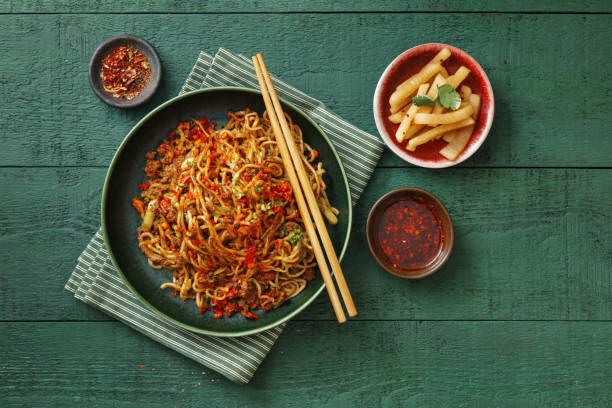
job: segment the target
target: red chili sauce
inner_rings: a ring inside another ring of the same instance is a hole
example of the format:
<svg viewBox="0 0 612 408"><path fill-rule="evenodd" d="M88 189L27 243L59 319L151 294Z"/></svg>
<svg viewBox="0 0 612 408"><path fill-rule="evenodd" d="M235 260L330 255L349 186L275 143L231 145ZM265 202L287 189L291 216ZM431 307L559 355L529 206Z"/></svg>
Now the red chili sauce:
<svg viewBox="0 0 612 408"><path fill-rule="evenodd" d="M425 267L439 255L442 246L443 234L440 218L432 204L428 203L422 197L416 196L398 201L388 206L379 217L377 228L377 238L378 244L388 262L394 267L405 270L415 270Z"/></svg>

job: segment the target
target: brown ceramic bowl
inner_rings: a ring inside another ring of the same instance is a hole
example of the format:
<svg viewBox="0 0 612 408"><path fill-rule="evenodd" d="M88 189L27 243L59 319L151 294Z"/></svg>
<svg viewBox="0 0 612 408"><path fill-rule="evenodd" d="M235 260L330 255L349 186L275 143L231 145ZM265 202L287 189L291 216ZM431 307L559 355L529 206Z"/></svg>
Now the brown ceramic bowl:
<svg viewBox="0 0 612 408"><path fill-rule="evenodd" d="M450 215L445 207L438 198L428 191L418 188L410 187L393 190L383 196L372 206L367 220L366 233L368 246L373 256L380 266L390 273L396 276L407 279L419 279L430 275L436 272L443 266L450 256L454 242L454 233L452 221ZM384 254L379 244L377 234L377 228L381 216L386 209L391 205L406 198L415 196L422 197L425 202L431 204L438 215L442 230L442 240L441 247L437 255L429 262L424 266L417 269L401 269L393 266Z"/></svg>

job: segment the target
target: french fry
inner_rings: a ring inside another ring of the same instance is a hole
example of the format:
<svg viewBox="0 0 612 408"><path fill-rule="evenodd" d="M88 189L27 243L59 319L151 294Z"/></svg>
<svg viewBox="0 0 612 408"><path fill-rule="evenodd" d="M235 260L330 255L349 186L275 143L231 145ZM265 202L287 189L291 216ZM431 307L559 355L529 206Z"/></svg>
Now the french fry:
<svg viewBox="0 0 612 408"><path fill-rule="evenodd" d="M471 117L473 110L471 104L465 103L460 109L453 111L449 113L443 113L437 114L433 113L429 114L425 113L419 113L415 114L413 120L415 124L419 124L431 126L441 125L445 124L449 124L461 121Z"/></svg>
<svg viewBox="0 0 612 408"><path fill-rule="evenodd" d="M451 161L457 160L457 158L465 148L473 133L474 129L474 125L473 125L458 129L452 132L446 133L443 137L445 141L450 143L438 152ZM473 111L471 117L474 121L477 119L480 108L480 96L476 94L470 94L467 99Z"/></svg>
<svg viewBox="0 0 612 408"><path fill-rule="evenodd" d="M444 77L440 74L438 74L433 81L431 86L428 91L427 95L436 100L438 91L438 86L444 85L445 81ZM422 125L416 125L410 122L404 133L403 141L409 139L419 132L424 126ZM430 113L434 108L423 106L417 108L417 113L421 112L426 113Z"/></svg>
<svg viewBox="0 0 612 408"><path fill-rule="evenodd" d="M479 113L481 101L480 96L477 94L471 94L469 98L469 102L473 109L473 112L472 117L475 121L477 118Z"/></svg>
<svg viewBox="0 0 612 408"><path fill-rule="evenodd" d="M390 109L392 113L399 111L406 103L409 99L409 96L417 89L419 85L427 81L441 70L441 64L432 64L426 66L417 74L409 79L409 80L398 87L390 97Z"/></svg>
<svg viewBox="0 0 612 408"><path fill-rule="evenodd" d="M461 84L459 93L462 100L468 100L468 99L472 93L470 86L462 85Z"/></svg>
<svg viewBox="0 0 612 408"><path fill-rule="evenodd" d="M402 120L400 125L397 130L395 136L397 141L402 143L405 139L404 135L406 130L410 125L414 116L419 109L419 106L411 104L407 111L405 112ZM425 95L429 88L429 84L425 83L418 87L417 95Z"/></svg>
<svg viewBox="0 0 612 408"><path fill-rule="evenodd" d="M444 78L448 78L449 76L449 74L445 67L442 66L442 70L441 68L440 73Z"/></svg>
<svg viewBox="0 0 612 408"><path fill-rule="evenodd" d="M470 73L470 70L464 66L461 66L454 74L448 77L446 83L450 85L455 89L461 84Z"/></svg>
<svg viewBox="0 0 612 408"><path fill-rule="evenodd" d="M458 155L462 152L470 138L464 134L469 133L470 137L473 132L474 126L470 127L467 127L448 132L442 136L443 140L450 144L441 150L440 153L450 160L455 160ZM468 98L467 98L473 110L472 119L476 121L480 107L480 96L476 94L470 94ZM460 133L462 137L453 143L453 141Z"/></svg>
<svg viewBox="0 0 612 408"><path fill-rule="evenodd" d="M474 124L454 131L455 135L456 136L447 138L448 133L444 135L444 140L450 143L439 151L440 153L449 160L453 161L457 159L457 158L465 148L470 139L474 129ZM480 96L476 94L469 94L468 100L473 111L471 117L474 121L477 119L480 108Z"/></svg>
<svg viewBox="0 0 612 408"><path fill-rule="evenodd" d="M412 104L408 104L402 108L397 112L388 116L388 119L391 123L400 124L406 113L406 112Z"/></svg>
<svg viewBox="0 0 612 408"><path fill-rule="evenodd" d="M394 113L401 109L402 106L406 105L409 97L421 84L427 81L443 69L441 63L450 57L450 50L444 47L431 61L416 74L411 77L398 86L389 99L391 113Z"/></svg>
<svg viewBox="0 0 612 408"><path fill-rule="evenodd" d="M388 120L392 123L398 124L401 123L406 111L411 105L411 104L404 106L400 111L388 116Z"/></svg>
<svg viewBox="0 0 612 408"><path fill-rule="evenodd" d="M459 130L457 128L456 130L450 131L443 134L442 139L448 143L450 143L456 135Z"/></svg>
<svg viewBox="0 0 612 408"><path fill-rule="evenodd" d="M448 144L438 152L449 160L453 161L457 159L460 154L465 148L467 144L470 139L474 129L474 125L464 127L455 131L455 135L452 139Z"/></svg>
<svg viewBox="0 0 612 408"><path fill-rule="evenodd" d="M450 76L446 79L446 83L456 89L461 83L469 74L471 71L464 66L461 66L454 74ZM432 114L441 114L444 109L441 105L437 104L434 108Z"/></svg>
<svg viewBox="0 0 612 408"><path fill-rule="evenodd" d="M404 133L404 140L407 140L412 138L413 137L426 126L424 125L418 125L412 124ZM432 109L430 108L426 108L430 110Z"/></svg>
<svg viewBox="0 0 612 408"><path fill-rule="evenodd" d="M472 125L475 123L471 117L460 122L449 124L442 125L438 126L419 135L409 140L406 146L407 150L413 151L420 145L428 142L438 137L451 130L452 130Z"/></svg>
<svg viewBox="0 0 612 408"><path fill-rule="evenodd" d="M407 113L408 109L412 106L412 102L403 107L397 112L393 114L388 117L389 121L393 123L401 123ZM412 100L412 97L425 94L425 93L429 87L429 83L425 83L421 85L417 91L409 100ZM423 93L419 93L420 88L422 87L426 87L426 89Z"/></svg>

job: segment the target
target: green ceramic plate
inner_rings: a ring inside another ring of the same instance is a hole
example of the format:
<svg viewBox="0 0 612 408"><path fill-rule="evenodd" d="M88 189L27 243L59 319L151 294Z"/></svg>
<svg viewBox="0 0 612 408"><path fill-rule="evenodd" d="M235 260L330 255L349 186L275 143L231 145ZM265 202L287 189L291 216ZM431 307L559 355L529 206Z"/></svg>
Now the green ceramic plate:
<svg viewBox="0 0 612 408"><path fill-rule="evenodd" d="M304 291L275 310L257 312L259 319L250 321L238 313L230 318L213 319L211 311L201 314L191 299L185 302L178 297L173 297L169 290L163 291L158 287L172 277L169 270L157 270L150 267L145 256L138 247L137 230L142 220L131 205L132 198L140 194L137 184L147 179L143 170L146 160L143 154L155 149L179 121L187 121L194 117L206 116L219 125L227 123L226 113L248 107L255 111L262 113L265 109L260 91L241 88L213 88L182 95L163 104L145 116L129 133L121 144L112 161L105 182L102 200L102 223L104 238L113 262L126 284L145 305L160 316L180 326L199 333L218 336L239 336L251 334L271 328L293 317L311 303L325 288L319 273ZM330 202L341 211L338 224L328 228L335 249L341 260L348 244L352 215L352 209L347 179L337 153L322 130L303 113L289 103L283 102L283 108L303 130L305 140L319 152L326 171L324 178L327 185Z"/></svg>

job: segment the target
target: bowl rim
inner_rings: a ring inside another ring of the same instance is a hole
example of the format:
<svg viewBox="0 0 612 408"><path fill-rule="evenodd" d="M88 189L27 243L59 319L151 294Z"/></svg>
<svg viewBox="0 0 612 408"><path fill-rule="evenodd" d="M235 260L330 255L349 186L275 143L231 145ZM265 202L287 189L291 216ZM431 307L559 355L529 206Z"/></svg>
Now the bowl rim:
<svg viewBox="0 0 612 408"><path fill-rule="evenodd" d="M484 142L488 135L492 126L495 110L494 92L489 79L481 65L469 54L461 49L448 44L438 43L424 43L411 48L403 52L393 59L387 66L380 77L375 90L373 100L373 113L377 130L388 148L393 151L396 155L405 161L414 165L425 168L445 168L454 166L470 158L480 147ZM413 53L418 50L427 47L439 49L446 47L451 50L451 56L457 54L463 58L471 61L477 68L484 80L484 87L490 95L491 103L490 109L486 112L487 116L485 126L482 132L482 136L471 145L454 161L446 159L435 161L424 160L411 156L395 145L391 139L392 136L387 133L384 123L384 119L381 114L382 110L380 99L384 82L386 81L391 71L405 55Z"/></svg>
<svg viewBox="0 0 612 408"><path fill-rule="evenodd" d="M213 87L184 93L165 102L146 114L127 134L116 151L106 174L101 199L101 225L105 245L113 265L121 278L133 295L152 312L166 321L193 332L218 337L237 337L255 334L275 327L287 321L302 311L314 301L325 288L324 281L311 297L293 311L275 321L261 327L233 332L223 332L204 329L184 323L167 315L147 301L131 284L123 272L110 246L110 239L107 228L106 206L111 176L126 145L136 132L141 127L153 116L170 105L182 99L198 94L203 94L221 91L236 91L252 93L262 95L259 90L249 88L229 86L225 87ZM299 108L280 97L281 103L295 110L314 126L328 144L339 166L347 199L348 207L346 236L338 256L339 262L343 259L349 243L351 234L353 217L353 208L349 185L343 164L333 144L323 129Z"/></svg>
<svg viewBox="0 0 612 408"><path fill-rule="evenodd" d="M90 58L88 72L88 78L90 86L96 95L105 103L110 106L125 109L137 107L142 105L151 99L156 92L162 80L162 66L160 58L157 52L152 44L139 36L127 35L119 35L108 39L102 42L95 50ZM121 102L107 93L96 84L94 78L100 70L95 63L97 58L99 58L103 50L110 45L115 43L120 44L128 41L136 43L142 48L147 50L152 55L151 65L157 68L158 76L152 76L149 83L145 88L150 88L149 94L144 97L138 96L129 101L125 100Z"/></svg>
<svg viewBox="0 0 612 408"><path fill-rule="evenodd" d="M389 273L400 278L407 279L420 279L431 275L440 270L449 259L454 247L454 228L451 216L444 204L432 193L421 188L415 187L402 187L390 191L379 198L372 206L369 212L366 224L366 239L370 252L379 265ZM441 213L439 214L442 223L448 225L450 233L445 239L449 241L448 250L442 250L432 262L424 267L410 272L395 268L379 256L375 248L376 242L375 238L374 223L376 217L384 210L383 205L397 197L402 197L416 194L423 196L434 203Z"/></svg>

